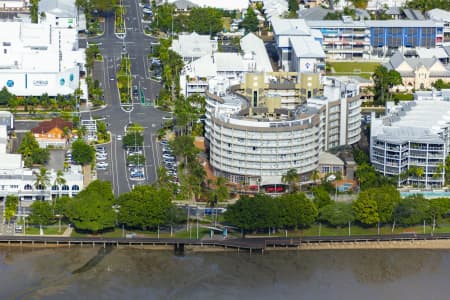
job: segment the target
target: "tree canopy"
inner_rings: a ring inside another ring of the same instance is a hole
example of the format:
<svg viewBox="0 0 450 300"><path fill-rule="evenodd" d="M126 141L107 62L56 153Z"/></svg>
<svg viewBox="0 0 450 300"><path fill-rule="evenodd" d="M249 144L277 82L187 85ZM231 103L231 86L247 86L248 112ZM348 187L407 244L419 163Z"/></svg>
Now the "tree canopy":
<svg viewBox="0 0 450 300"><path fill-rule="evenodd" d="M409 197L401 199L395 209L394 213L394 217L396 221L400 224L408 226L409 225L414 225L422 223L425 219L427 221L431 219L430 216L430 202L421 195L414 195Z"/></svg>
<svg viewBox="0 0 450 300"><path fill-rule="evenodd" d="M377 67L372 75L372 78L374 82L375 88L375 101L377 104L384 105L386 101L392 100L392 94L390 90L394 86L402 84L402 79L400 73L394 70L389 70L384 66L381 65Z"/></svg>
<svg viewBox="0 0 450 300"><path fill-rule="evenodd" d="M245 16L243 20L239 25L242 29L243 27L247 33L250 32L256 32L258 29L259 21L258 21L256 13L254 11L251 7L249 7L246 12Z"/></svg>
<svg viewBox="0 0 450 300"><path fill-rule="evenodd" d="M351 203L339 202L333 202L323 207L319 211L320 220L328 223L329 225L338 227L339 226L344 226L353 221L355 217L354 216L352 207Z"/></svg>
<svg viewBox="0 0 450 300"><path fill-rule="evenodd" d="M53 223L54 221L54 216L52 212L52 208L48 201L35 201L30 205L31 212L28 218L28 220L30 224L41 225L48 225Z"/></svg>
<svg viewBox="0 0 450 300"><path fill-rule="evenodd" d="M297 193L295 194L287 194L278 198L274 198L263 194L258 194L253 197L243 196L234 204L228 206L225 216L226 222L240 228L245 232L277 227L290 228L305 228L310 226L315 221L318 212L312 201L306 198L303 193Z"/></svg>
<svg viewBox="0 0 450 300"><path fill-rule="evenodd" d="M78 230L94 232L98 232L113 228L116 220L116 214L113 209L114 201L114 196L112 191L111 182L97 180L90 183L89 186L78 194L67 203L66 212L69 219Z"/></svg>
<svg viewBox="0 0 450 300"><path fill-rule="evenodd" d="M120 207L118 217L118 222L124 224L128 227L135 228L139 228L143 230L153 228L159 225L166 224L169 222L170 211L173 206L172 201L172 193L168 190L147 185L136 186L132 191L120 195L117 200L117 203Z"/></svg>
<svg viewBox="0 0 450 300"><path fill-rule="evenodd" d="M85 165L91 164L94 160L95 156L95 151L93 147L87 144L82 140L78 140L72 143L72 158L74 162L78 164Z"/></svg>
<svg viewBox="0 0 450 300"><path fill-rule="evenodd" d="M49 157L49 153L48 149L40 148L38 143L35 137L31 132L27 132L22 139L21 143L19 146L18 151L23 157L25 166L30 167L34 164L44 164L48 161Z"/></svg>

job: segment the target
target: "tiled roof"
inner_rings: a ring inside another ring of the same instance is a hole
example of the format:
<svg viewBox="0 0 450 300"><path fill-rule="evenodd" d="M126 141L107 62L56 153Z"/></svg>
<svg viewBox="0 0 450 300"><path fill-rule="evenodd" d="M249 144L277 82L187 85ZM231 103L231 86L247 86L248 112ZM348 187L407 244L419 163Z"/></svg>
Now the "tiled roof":
<svg viewBox="0 0 450 300"><path fill-rule="evenodd" d="M49 121L44 121L42 122L37 126L31 129L32 134L33 133L46 133L50 131L52 129L56 127L62 130L65 128L63 127L67 127L70 129L74 128L72 122L66 121L60 118L55 118Z"/></svg>

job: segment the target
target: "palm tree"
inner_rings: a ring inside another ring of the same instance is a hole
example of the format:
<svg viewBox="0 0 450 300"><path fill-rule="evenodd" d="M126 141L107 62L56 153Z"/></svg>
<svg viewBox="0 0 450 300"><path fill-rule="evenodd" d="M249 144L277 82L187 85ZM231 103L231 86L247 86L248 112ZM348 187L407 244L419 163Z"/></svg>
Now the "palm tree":
<svg viewBox="0 0 450 300"><path fill-rule="evenodd" d="M36 178L34 185L36 189L40 190L43 192L50 183L50 180L49 175L47 169L43 168L40 168L39 172L34 172L34 174Z"/></svg>
<svg viewBox="0 0 450 300"><path fill-rule="evenodd" d="M221 202L225 200L229 197L229 191L227 185L226 187L227 180L223 177L217 177L215 184L215 189L213 192L214 197L218 200L217 201Z"/></svg>
<svg viewBox="0 0 450 300"><path fill-rule="evenodd" d="M164 166L160 166L159 168L158 166L157 173L158 178L157 180L157 184L159 188L165 187L169 183L170 177L167 173L167 171L165 167Z"/></svg>
<svg viewBox="0 0 450 300"><path fill-rule="evenodd" d="M296 188L296 183L298 183L300 177L295 168L292 168L288 170L285 175L282 176L282 182L287 183L289 184L290 188L290 192L295 192Z"/></svg>
<svg viewBox="0 0 450 300"><path fill-rule="evenodd" d="M64 178L64 174L62 170L58 170L56 174L56 179L55 177L54 185L62 186L63 185L66 183L66 179Z"/></svg>
<svg viewBox="0 0 450 300"><path fill-rule="evenodd" d="M314 182L315 185L317 182L320 178L320 172L316 169L312 171L310 179Z"/></svg>
<svg viewBox="0 0 450 300"><path fill-rule="evenodd" d="M65 126L63 129L63 137L66 138L66 143L68 143L70 139L71 129L69 127Z"/></svg>

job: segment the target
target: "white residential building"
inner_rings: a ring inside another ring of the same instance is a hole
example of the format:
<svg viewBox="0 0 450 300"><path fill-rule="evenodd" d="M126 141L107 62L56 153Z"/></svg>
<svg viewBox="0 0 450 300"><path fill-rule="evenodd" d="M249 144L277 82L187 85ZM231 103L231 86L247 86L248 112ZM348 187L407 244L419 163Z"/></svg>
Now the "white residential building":
<svg viewBox="0 0 450 300"><path fill-rule="evenodd" d="M268 78L261 74L247 74L245 83L241 87L241 92L221 97L207 93L205 136L210 156L210 163L216 175L226 177L229 181L251 185L282 185L281 177L290 169L295 168L301 176L301 181L309 180L311 172L318 168L320 152L336 146L356 143L359 139L359 128L357 134L352 131L360 126L360 103L357 86L349 83L341 83L331 77L327 82L329 89L326 93L330 98L323 97L316 99L309 99L303 105L297 97L297 105L293 110L284 106L280 95L270 95L266 90Z"/></svg>
<svg viewBox="0 0 450 300"><path fill-rule="evenodd" d="M275 40L276 46L278 51L279 59L279 66L282 70L287 71L291 71L292 52L292 44L298 44L295 42L290 42L290 39L296 37L310 37L321 44L322 38L322 34L317 30L313 30L306 24L305 20L301 19L289 19L273 18L271 22L273 29Z"/></svg>
<svg viewBox="0 0 450 300"><path fill-rule="evenodd" d="M385 116L381 118L372 117L370 139L370 161L377 171L386 176L392 176L396 178L399 185L407 184L426 187L442 187L445 182L445 160L449 152L450 140L450 89L440 91L423 91L415 93L415 100L410 102L401 102L397 105L388 102Z"/></svg>
<svg viewBox="0 0 450 300"><path fill-rule="evenodd" d="M211 93L224 95L229 87L241 83L243 79L243 75L248 72L272 72L273 70L263 42L256 36L252 32L241 39L241 47L243 54L239 53L223 52L216 52L210 55L206 55L186 65L180 75L180 85L182 94L186 97L195 93L203 93L208 89Z"/></svg>
<svg viewBox="0 0 450 300"><path fill-rule="evenodd" d="M173 39L170 49L174 51L180 55L186 63L188 63L207 55L211 56L218 48L217 40L212 40L209 35L200 35L195 32L188 34L180 34L177 39Z"/></svg>
<svg viewBox="0 0 450 300"><path fill-rule="evenodd" d="M289 38L289 43L292 50L291 55L291 63L290 70L294 72L325 72L325 60L326 56L324 52L320 43L310 36L295 36Z"/></svg>
<svg viewBox="0 0 450 300"><path fill-rule="evenodd" d="M7 134L6 125L0 126L0 161L2 162L0 165L0 201L4 201L7 195L14 195L18 196L20 201L19 206L19 215L24 215L28 214L30 205L36 200L50 200L53 198L65 195L71 197L79 193L83 188L83 176L81 166L72 166L70 170L63 173L63 176L66 182L61 185L55 184L57 175L55 170L48 170L49 180L48 187L36 186L36 178L35 173L39 172L39 169L34 169L24 168L21 155L7 153Z"/></svg>
<svg viewBox="0 0 450 300"><path fill-rule="evenodd" d="M15 22L0 22L0 66L0 88L5 87L12 93L18 96L40 96L45 93L51 96L72 94L79 87L85 90L85 86L80 86L80 72L84 71L85 59L84 49L78 49L78 36L76 28L54 28L49 24L38 24Z"/></svg>
<svg viewBox="0 0 450 300"><path fill-rule="evenodd" d="M39 23L43 23L50 24L54 27L59 28L78 28L78 10L75 3L75 0L40 0L39 2L38 13Z"/></svg>

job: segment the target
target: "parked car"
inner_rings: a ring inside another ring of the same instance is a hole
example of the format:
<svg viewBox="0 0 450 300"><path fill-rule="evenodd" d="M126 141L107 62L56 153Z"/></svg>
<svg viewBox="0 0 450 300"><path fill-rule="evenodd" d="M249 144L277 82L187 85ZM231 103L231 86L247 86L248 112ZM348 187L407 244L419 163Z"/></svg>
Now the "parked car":
<svg viewBox="0 0 450 300"><path fill-rule="evenodd" d="M96 165L96 169L101 170L105 170L109 165L108 163L104 162L98 162Z"/></svg>
<svg viewBox="0 0 450 300"><path fill-rule="evenodd" d="M122 139L122 135L117 135L117 137L116 137L118 141L121 141Z"/></svg>
<svg viewBox="0 0 450 300"><path fill-rule="evenodd" d="M96 156L96 160L101 161L107 160L107 156Z"/></svg>
<svg viewBox="0 0 450 300"><path fill-rule="evenodd" d="M176 159L174 158L176 157L171 154L164 154L161 156L165 159Z"/></svg>

